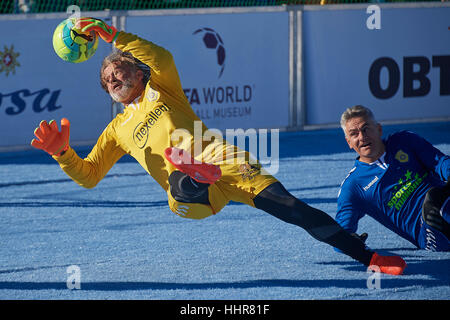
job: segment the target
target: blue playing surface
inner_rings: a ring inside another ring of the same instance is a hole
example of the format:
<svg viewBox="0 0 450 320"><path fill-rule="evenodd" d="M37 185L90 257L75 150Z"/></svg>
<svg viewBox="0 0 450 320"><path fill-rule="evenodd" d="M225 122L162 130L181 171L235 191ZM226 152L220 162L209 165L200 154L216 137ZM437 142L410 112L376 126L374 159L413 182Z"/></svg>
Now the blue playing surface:
<svg viewBox="0 0 450 320"><path fill-rule="evenodd" d="M361 220L359 231L370 234L366 244L380 253L401 255L409 265L402 276L381 275L379 281L359 263L315 240L300 228L284 223L261 211L233 202L216 215L197 222L181 218L169 211L165 191L133 160L126 158L117 163L95 189L87 190L77 185L61 171L55 161L41 151L0 153L0 299L209 299L255 300L328 299L450 299L450 253L438 253L418 250L411 244L367 217ZM339 129L280 133L280 159L277 177L291 193L309 204L334 216L339 185L353 165L355 154L349 150ZM450 155L450 122L385 126L385 134L401 129L409 129L423 136L445 153ZM80 289L68 290L67 282L73 274L69 272L74 265L79 268ZM85 156L90 148L75 148L80 155ZM377 282L380 288L368 289Z"/></svg>

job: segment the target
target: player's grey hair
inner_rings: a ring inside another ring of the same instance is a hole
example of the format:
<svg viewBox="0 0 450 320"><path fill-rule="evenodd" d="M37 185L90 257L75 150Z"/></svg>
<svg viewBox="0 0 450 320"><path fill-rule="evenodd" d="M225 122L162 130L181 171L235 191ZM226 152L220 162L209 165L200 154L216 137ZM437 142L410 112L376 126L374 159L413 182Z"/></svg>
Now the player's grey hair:
<svg viewBox="0 0 450 320"><path fill-rule="evenodd" d="M125 52L118 50L117 49L103 59L102 65L100 69L100 83L103 89L108 93L109 93L103 76L103 72L106 67L112 63L117 62L121 62L126 64L132 67L134 71L141 70L144 75L142 81L144 85L149 81L151 74L149 66L148 66L135 57L133 57L131 53Z"/></svg>
<svg viewBox="0 0 450 320"><path fill-rule="evenodd" d="M361 105L357 105L346 109L342 115L341 116L340 123L341 127L345 134L345 130L346 124L350 119L357 117L362 117L367 120L374 121L372 122L377 123L373 114L371 110L368 108Z"/></svg>

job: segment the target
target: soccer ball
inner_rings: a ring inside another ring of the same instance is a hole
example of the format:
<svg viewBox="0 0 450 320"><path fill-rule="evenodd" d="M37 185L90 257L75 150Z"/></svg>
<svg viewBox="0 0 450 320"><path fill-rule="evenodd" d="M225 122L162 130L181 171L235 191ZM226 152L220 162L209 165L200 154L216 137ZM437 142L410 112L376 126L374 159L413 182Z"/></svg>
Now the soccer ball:
<svg viewBox="0 0 450 320"><path fill-rule="evenodd" d="M56 28L53 35L53 47L57 55L62 59L69 62L76 63L82 62L87 60L94 55L98 46L98 35L93 31L84 34L80 29L74 28L76 18L68 18L60 23Z"/></svg>

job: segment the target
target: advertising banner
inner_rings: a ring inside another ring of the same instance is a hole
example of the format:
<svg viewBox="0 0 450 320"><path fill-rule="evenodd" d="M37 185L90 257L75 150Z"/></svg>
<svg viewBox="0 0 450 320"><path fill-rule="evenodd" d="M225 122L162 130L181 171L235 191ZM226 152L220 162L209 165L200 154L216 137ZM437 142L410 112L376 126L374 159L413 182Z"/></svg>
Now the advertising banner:
<svg viewBox="0 0 450 320"><path fill-rule="evenodd" d="M109 97L102 89L99 82L99 71L102 58L111 51L111 46L99 41L98 50L90 60L80 63L65 62L57 56L53 49L52 40L54 29L65 18L53 19L0 20L0 147L23 146L29 146L34 130L39 124L41 120L56 120L59 127L62 116L68 118L71 123L71 143L75 145L81 141L95 141L111 119L111 103Z"/></svg>
<svg viewBox="0 0 450 320"><path fill-rule="evenodd" d="M205 122L208 127L223 130L227 128L274 128L287 127L289 123L289 21L288 12L260 12L258 13L198 14L159 16L129 16L126 20L126 30L169 50L174 57L185 93L197 115Z"/></svg>
<svg viewBox="0 0 450 320"><path fill-rule="evenodd" d="M373 110L378 120L403 120L450 117L450 29L450 7L420 7L394 8L367 4L356 9L308 10L303 11L303 38L306 120L308 125L334 124L339 122L340 115L348 107L359 104L365 105Z"/></svg>

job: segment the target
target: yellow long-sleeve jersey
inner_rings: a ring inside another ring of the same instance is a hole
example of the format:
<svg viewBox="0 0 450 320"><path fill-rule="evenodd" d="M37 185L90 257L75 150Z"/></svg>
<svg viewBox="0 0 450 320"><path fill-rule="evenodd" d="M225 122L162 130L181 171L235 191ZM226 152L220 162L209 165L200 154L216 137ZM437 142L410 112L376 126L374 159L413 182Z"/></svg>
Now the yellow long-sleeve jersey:
<svg viewBox="0 0 450 320"><path fill-rule="evenodd" d="M242 178L251 177L251 168L244 164L239 165L236 160L248 159L248 153L216 137L215 139L206 133L207 129L192 109L183 91L177 70L171 53L161 47L130 33L120 32L114 44L121 51L128 52L151 68L151 76L142 94L131 103L126 106L124 112L116 116L108 125L87 157L82 160L71 147L61 157L53 156L64 171L76 182L83 187L90 188L94 187L120 158L126 154L131 155L167 192L169 188L168 177L175 169L164 157L164 150L172 145L189 151L196 159L220 165L223 176L216 185L235 185L253 196L275 180L265 179L255 187L254 182L240 186ZM224 191L220 191L219 198L223 198L216 207L216 213L232 196L223 196Z"/></svg>

